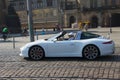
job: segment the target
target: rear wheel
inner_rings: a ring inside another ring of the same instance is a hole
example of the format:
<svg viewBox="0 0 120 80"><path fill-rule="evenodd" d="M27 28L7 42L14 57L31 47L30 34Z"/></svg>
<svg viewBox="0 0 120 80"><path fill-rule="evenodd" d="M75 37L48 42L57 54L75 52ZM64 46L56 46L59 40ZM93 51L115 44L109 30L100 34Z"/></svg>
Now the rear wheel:
<svg viewBox="0 0 120 80"><path fill-rule="evenodd" d="M86 46L83 50L83 56L87 59L91 60L96 59L99 55L100 52L99 51L98 47L97 47L94 45L90 45Z"/></svg>
<svg viewBox="0 0 120 80"><path fill-rule="evenodd" d="M44 56L44 51L41 47L37 46L34 46L30 48L29 53L29 57L34 60L41 60Z"/></svg>

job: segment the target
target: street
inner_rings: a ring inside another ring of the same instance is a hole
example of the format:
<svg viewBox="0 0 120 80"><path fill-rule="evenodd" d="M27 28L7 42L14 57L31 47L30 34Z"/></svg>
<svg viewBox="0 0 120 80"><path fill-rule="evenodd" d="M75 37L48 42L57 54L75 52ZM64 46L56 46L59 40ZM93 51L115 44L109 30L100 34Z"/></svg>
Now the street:
<svg viewBox="0 0 120 80"><path fill-rule="evenodd" d="M119 32L118 28L114 28L113 31L113 32L110 37L114 40L116 45L115 47L116 51L115 54L108 56L100 57L95 60L91 61L87 60L83 58L74 58L76 57L70 58L44 58L43 60L39 61L33 61L29 59L25 59L19 56L20 51L19 48L29 42L29 37L16 37L15 40L15 49L13 49L13 45L12 38L9 38L6 42L0 41L0 80L97 80L95 79L102 80L119 80L120 78L120 45L119 41L120 39L118 36L120 32ZM98 33L103 35L107 35L109 31L109 29L101 29L97 30L95 29L90 29L89 31ZM49 34L45 35L39 35L39 39L45 38L49 37L55 34ZM104 30L103 32L101 31Z"/></svg>

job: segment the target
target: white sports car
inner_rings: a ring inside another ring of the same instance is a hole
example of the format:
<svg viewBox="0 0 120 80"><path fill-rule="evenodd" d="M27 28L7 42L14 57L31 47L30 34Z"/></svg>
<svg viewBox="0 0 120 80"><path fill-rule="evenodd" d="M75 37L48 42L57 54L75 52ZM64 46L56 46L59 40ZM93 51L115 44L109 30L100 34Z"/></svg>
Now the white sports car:
<svg viewBox="0 0 120 80"><path fill-rule="evenodd" d="M31 42L27 44L21 48L20 49L21 51L20 56L24 57L28 57L34 60L39 60L45 57L83 57L90 60L96 59L97 57L102 56L113 54L115 50L114 46L115 46L114 42L111 40L104 37L100 35L91 33L89 32L85 32L79 31L74 33L74 37L75 36L73 40L69 40L67 36L66 36L68 33L64 31L62 32L61 32L50 38L42 40L38 40L34 42Z"/></svg>

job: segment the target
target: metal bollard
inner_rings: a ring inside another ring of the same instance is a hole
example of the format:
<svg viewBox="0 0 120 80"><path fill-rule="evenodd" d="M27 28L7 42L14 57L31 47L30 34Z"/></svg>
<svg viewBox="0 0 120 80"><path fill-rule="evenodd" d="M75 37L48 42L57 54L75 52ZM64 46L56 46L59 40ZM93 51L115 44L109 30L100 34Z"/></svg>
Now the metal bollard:
<svg viewBox="0 0 120 80"><path fill-rule="evenodd" d="M13 49L15 49L15 37L13 35Z"/></svg>
<svg viewBox="0 0 120 80"><path fill-rule="evenodd" d="M38 41L38 34L36 34L36 38Z"/></svg>

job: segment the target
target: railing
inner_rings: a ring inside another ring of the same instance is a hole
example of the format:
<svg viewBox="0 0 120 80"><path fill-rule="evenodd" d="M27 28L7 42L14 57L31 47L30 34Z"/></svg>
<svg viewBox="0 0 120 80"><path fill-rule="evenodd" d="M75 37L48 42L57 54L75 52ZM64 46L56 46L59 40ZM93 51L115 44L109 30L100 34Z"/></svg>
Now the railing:
<svg viewBox="0 0 120 80"><path fill-rule="evenodd" d="M76 6L74 5L67 5L66 7L65 5L65 10L69 10L76 9Z"/></svg>
<svg viewBox="0 0 120 80"><path fill-rule="evenodd" d="M89 8L83 7L82 10L83 12L90 11L98 11L105 10L109 10L120 9L120 6L118 5L109 5L111 6L107 6L95 7Z"/></svg>
<svg viewBox="0 0 120 80"><path fill-rule="evenodd" d="M58 21L58 18L56 17L47 17L47 19L43 18L39 19L41 18L33 18L33 21L36 22L43 22L41 23L53 22ZM22 19L21 17L21 23L27 23L27 19Z"/></svg>

